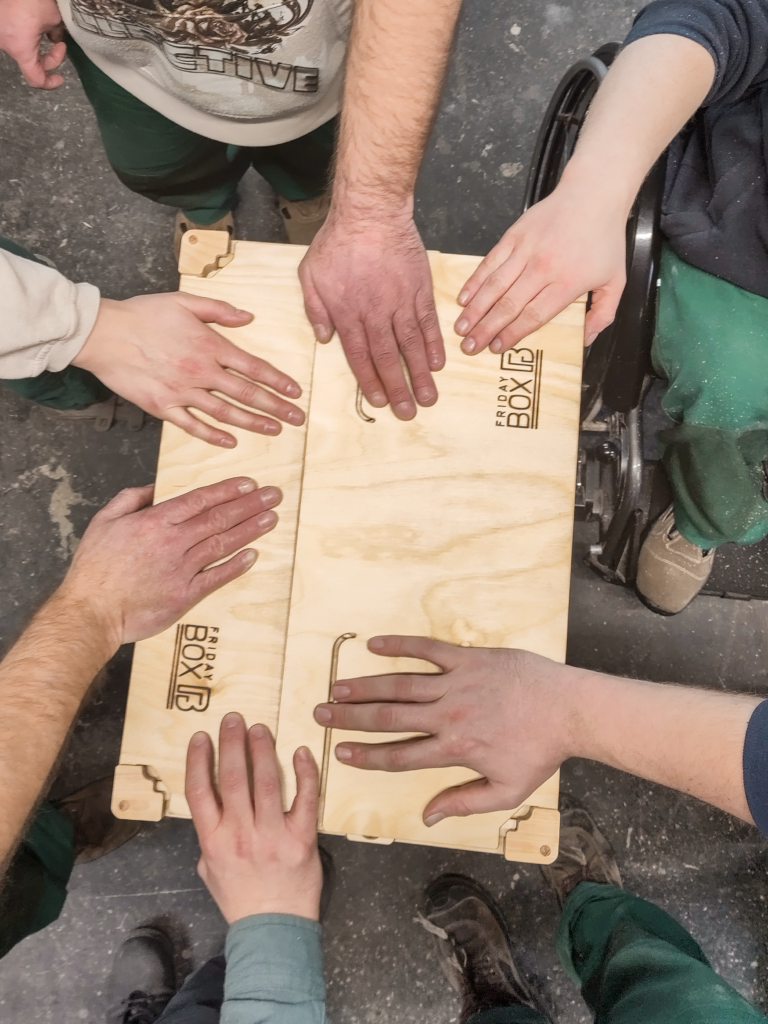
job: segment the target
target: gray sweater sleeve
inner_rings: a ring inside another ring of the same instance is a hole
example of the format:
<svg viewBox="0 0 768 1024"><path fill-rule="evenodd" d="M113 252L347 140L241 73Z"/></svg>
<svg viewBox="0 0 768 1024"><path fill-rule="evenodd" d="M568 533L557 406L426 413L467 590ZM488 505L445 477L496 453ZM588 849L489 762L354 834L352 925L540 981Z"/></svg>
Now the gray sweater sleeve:
<svg viewBox="0 0 768 1024"><path fill-rule="evenodd" d="M65 368L80 351L95 323L99 308L100 292L95 286L85 283L75 284L52 268L0 249L0 379L12 379L36 376L46 370L56 371Z"/></svg>

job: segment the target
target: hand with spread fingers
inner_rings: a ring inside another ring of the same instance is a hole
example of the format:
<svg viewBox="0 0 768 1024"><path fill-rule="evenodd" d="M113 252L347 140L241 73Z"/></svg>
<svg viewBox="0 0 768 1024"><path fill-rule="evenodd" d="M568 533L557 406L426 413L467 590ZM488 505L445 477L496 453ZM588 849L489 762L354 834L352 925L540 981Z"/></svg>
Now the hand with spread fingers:
<svg viewBox="0 0 768 1024"><path fill-rule="evenodd" d="M387 636L371 638L368 649L383 656L421 659L440 667L440 674L406 673L342 680L333 687L333 703L321 704L314 710L317 723L330 728L378 732L423 733L421 737L376 744L342 742L336 746L336 758L358 768L394 771L462 765L479 773L483 777L437 795L422 812L427 826L451 815L466 815L516 807L546 780L572 752L567 722L559 728L548 713L572 670L536 655L517 650L464 648L422 637Z"/></svg>
<svg viewBox="0 0 768 1024"><path fill-rule="evenodd" d="M55 71L62 63L66 54L66 48L62 18L55 0L0 0L0 49L6 52L17 64L28 85L47 90L55 89L63 83L64 77ZM46 38L52 44L46 51Z"/></svg>
<svg viewBox="0 0 768 1024"><path fill-rule="evenodd" d="M254 316L225 302L178 292L140 296L120 301L101 299L96 323L72 364L88 370L114 391L156 417L170 421L193 436L222 447L236 447L235 436L200 420L191 410L199 410L219 422L266 435L277 435L282 429L278 419L293 425L302 425L305 418L303 411L280 396L297 399L302 390L294 380L262 359L249 354L206 325L213 323L233 329L250 323Z"/></svg>
<svg viewBox="0 0 768 1024"><path fill-rule="evenodd" d="M202 851L197 870L229 924L250 915L274 913L294 915L318 921L323 874L317 846L318 770L310 750L301 746L293 757L298 790L290 811L283 810L279 769L272 737L265 725L253 725L248 731L240 714L230 713L222 719L219 737L218 794L213 783L213 745L207 733L197 732L191 739L187 753L186 794Z"/></svg>
<svg viewBox="0 0 768 1024"><path fill-rule="evenodd" d="M58 593L60 600L88 609L101 621L102 630L114 648L161 632L208 594L246 572L256 560L257 552L249 548L241 549L274 528L278 517L272 509L283 499L280 491L272 486L259 489L254 481L243 476L198 489L152 506L153 486L125 489L94 516L76 550L68 574Z"/></svg>

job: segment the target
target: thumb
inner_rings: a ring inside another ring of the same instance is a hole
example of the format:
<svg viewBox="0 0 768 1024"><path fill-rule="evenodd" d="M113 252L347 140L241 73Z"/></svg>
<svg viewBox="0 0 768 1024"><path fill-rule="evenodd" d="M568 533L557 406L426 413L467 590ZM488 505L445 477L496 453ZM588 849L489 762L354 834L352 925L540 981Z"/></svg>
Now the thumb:
<svg viewBox="0 0 768 1024"><path fill-rule="evenodd" d="M306 255L299 268L299 275L304 295L305 311L314 331L317 341L324 343L330 342L335 329L330 315L313 282L311 272L305 264L307 257Z"/></svg>
<svg viewBox="0 0 768 1024"><path fill-rule="evenodd" d="M430 827L446 817L453 816L464 816L514 808L520 804L520 800L515 801L514 796L510 798L509 792L499 784L480 778L460 786L452 787L443 791L428 804L423 813L423 822Z"/></svg>
<svg viewBox="0 0 768 1024"><path fill-rule="evenodd" d="M154 484L141 487L127 488L121 491L96 515L101 519L117 519L136 512L152 503L154 492Z"/></svg>
<svg viewBox="0 0 768 1024"><path fill-rule="evenodd" d="M178 302L196 316L201 321L207 323L214 323L228 327L241 327L253 321L253 314L247 311L239 309L227 302L188 294L183 292L179 292L174 294Z"/></svg>
<svg viewBox="0 0 768 1024"><path fill-rule="evenodd" d="M625 284L625 277L623 275L617 279L612 280L606 285L592 292L592 299L590 308L586 316L585 325L585 346L591 345L598 335L614 321L617 309Z"/></svg>
<svg viewBox="0 0 768 1024"><path fill-rule="evenodd" d="M38 48L40 39L36 37L34 50L25 48L24 52L14 55L20 70L26 82L31 86L35 88L46 88L47 77Z"/></svg>

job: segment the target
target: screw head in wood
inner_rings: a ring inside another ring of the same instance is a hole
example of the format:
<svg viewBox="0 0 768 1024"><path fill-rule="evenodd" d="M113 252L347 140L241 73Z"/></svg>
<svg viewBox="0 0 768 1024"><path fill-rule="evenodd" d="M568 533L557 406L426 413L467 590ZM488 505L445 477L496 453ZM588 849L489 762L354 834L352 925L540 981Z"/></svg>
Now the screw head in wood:
<svg viewBox="0 0 768 1024"><path fill-rule="evenodd" d="M197 244L198 240L198 239L197 235L192 234L188 236L188 240L190 244Z"/></svg>
<svg viewBox="0 0 768 1024"><path fill-rule="evenodd" d="M551 848L545 844L540 847L540 854L544 857L548 857L551 853Z"/></svg>
<svg viewBox="0 0 768 1024"><path fill-rule="evenodd" d="M126 800L121 800L118 805L119 809L122 811L126 811L130 806L130 801Z"/></svg>

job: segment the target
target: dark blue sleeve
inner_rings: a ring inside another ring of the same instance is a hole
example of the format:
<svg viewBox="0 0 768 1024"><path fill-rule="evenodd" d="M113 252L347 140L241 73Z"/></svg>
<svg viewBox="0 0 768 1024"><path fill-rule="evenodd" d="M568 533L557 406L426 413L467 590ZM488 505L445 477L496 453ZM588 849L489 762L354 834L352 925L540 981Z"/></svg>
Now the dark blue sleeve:
<svg viewBox="0 0 768 1024"><path fill-rule="evenodd" d="M768 0L654 0L637 15L625 45L647 36L659 34L674 34L683 36L701 45L711 54L716 66L715 80L704 105L720 102L735 103L742 99L752 88L768 81Z"/></svg>
<svg viewBox="0 0 768 1024"><path fill-rule="evenodd" d="M756 707L749 721L745 737L743 756L743 772L745 793L750 812L756 825L764 835L768 836L768 699Z"/></svg>

